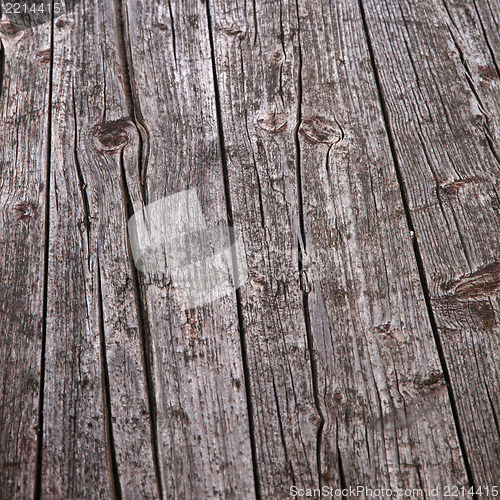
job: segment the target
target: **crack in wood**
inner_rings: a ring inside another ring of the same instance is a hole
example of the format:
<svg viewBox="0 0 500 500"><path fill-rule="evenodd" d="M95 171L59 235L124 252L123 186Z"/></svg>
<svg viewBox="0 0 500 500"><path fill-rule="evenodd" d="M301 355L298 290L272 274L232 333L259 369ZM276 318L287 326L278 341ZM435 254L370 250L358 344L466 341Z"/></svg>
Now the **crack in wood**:
<svg viewBox="0 0 500 500"><path fill-rule="evenodd" d="M130 243L130 235L127 230L127 255L133 282L134 297L137 315L139 334L141 345L146 383L147 390L150 421L151 442L156 481L160 500L163 498L163 488L159 457L158 431L157 424L157 407L154 384L152 374L151 349L150 336L147 331L147 321L145 320L146 308L144 307L138 273L133 261ZM124 210L128 221L132 215L132 204L127 182L123 154L123 148L120 152L120 168L121 182Z"/></svg>
<svg viewBox="0 0 500 500"><path fill-rule="evenodd" d="M226 151L222 118L221 104L217 72L213 30L214 29L209 2L210 1L206 0L206 15L209 39L212 68L212 75L215 98L215 103L220 155L222 168L227 220L229 226L233 226L233 218ZM252 465L255 494L257 500L261 500L261 492L260 479L258 470L255 432L254 413L251 395L249 364L243 316L242 310L241 292L239 288L235 290L239 334L242 357L242 363L244 376L250 439L250 445L252 457ZM231 252L234 276L238 275L238 262L234 242L234 232L230 231L230 238Z"/></svg>
<svg viewBox="0 0 500 500"><path fill-rule="evenodd" d="M127 17L123 10L122 0L113 0L117 38L118 54L121 64L121 72L124 95L129 115L137 130L139 140L137 161L142 192L143 204L147 203L146 181L149 145L149 132L141 112L140 106L134 86L132 57L129 38ZM152 374L151 347L145 319L147 312L142 297L139 277L132 258L130 243L130 236L127 231L128 258L132 275L134 292L146 382L150 420L151 443L157 488L160 500L164 497L163 484L160 466L157 418L157 405L154 384ZM123 200L127 221L132 216L133 210L125 171L122 146L120 150L120 165ZM122 133L119 141L125 141Z"/></svg>
<svg viewBox="0 0 500 500"><path fill-rule="evenodd" d="M45 235L44 248L43 281L42 318L42 338L40 372L38 420L37 442L36 465L36 472L34 480L34 498L40 500L42 493L44 428L44 399L45 377L45 364L47 329L48 297L48 280L49 258L50 232L50 207L51 173L52 131L52 112L54 61L53 62L54 46L54 14L52 13L51 18L50 41L50 53L48 87L47 133L46 160L45 203L44 226Z"/></svg>
<svg viewBox="0 0 500 500"><path fill-rule="evenodd" d="M141 182L143 203L147 204L146 178L147 172L150 134L145 121L142 115L140 104L135 87L133 71L133 66L128 29L128 22L127 13L123 11L123 0L113 0L117 38L118 54L121 66L121 71L123 90L128 112L130 117L133 121L139 133L138 158L139 177Z"/></svg>
<svg viewBox="0 0 500 500"><path fill-rule="evenodd" d="M96 256L97 278L96 282L97 290L98 321L99 329L101 364L101 375L103 399L104 428L107 443L106 450L108 454L108 459L110 471L110 477L111 489L113 496L113 500L122 500L122 492L117 462L113 433L111 402L109 375L106 352L105 328L103 302L102 290L101 273L99 257L99 252Z"/></svg>
<svg viewBox="0 0 500 500"><path fill-rule="evenodd" d="M303 309L310 366L313 390L314 403L318 417L318 421L316 437L316 462L319 485L321 486L323 482L322 471L322 436L325 420L321 407L318 385L318 370L315 356L309 304L309 285L306 285L307 281L307 275L303 268L304 255L306 252L306 233L305 228L301 160L301 149L299 135L303 124L302 109L303 90L302 69L302 52L300 32L301 28L300 17L299 1L295 0L295 4L297 19L297 45L298 57L297 80L297 107L296 124L294 132L294 140L296 156L296 166L297 200L299 215L299 223L300 233L297 244L299 281L302 294ZM341 467L339 462L339 474L341 474Z"/></svg>
<svg viewBox="0 0 500 500"><path fill-rule="evenodd" d="M428 284L417 238L413 239L413 248L428 315L447 388L457 436L462 454L464 465L470 486L474 487L474 479L468 457L455 398L451 384L450 377L432 305ZM358 0L359 7L368 50L370 55L370 63L372 68L378 96L396 175L400 189L402 201L409 231L415 234L415 230L408 201L408 196L398 159L389 113L385 100L372 42L363 0Z"/></svg>

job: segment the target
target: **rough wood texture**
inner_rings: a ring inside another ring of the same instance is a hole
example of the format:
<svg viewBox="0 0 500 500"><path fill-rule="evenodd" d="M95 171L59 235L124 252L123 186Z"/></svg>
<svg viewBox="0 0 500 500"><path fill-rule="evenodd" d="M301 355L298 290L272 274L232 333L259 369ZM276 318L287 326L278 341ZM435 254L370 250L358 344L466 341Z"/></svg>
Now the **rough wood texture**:
<svg viewBox="0 0 500 500"><path fill-rule="evenodd" d="M318 355L323 351L323 363L318 363L318 385L325 418L321 451L324 477L343 476L347 484L378 484L390 488L421 488L427 492L436 484L465 484L466 477L443 373L428 317L398 183L392 160L364 31L362 13L356 1L332 7L325 2L314 7L299 3L301 68L299 74L301 89L300 126L298 130L304 223L305 260L308 304ZM439 421L440 434L436 436L436 425ZM321 55L330 54L325 64Z"/></svg>
<svg viewBox="0 0 500 500"><path fill-rule="evenodd" d="M38 414L43 335L45 228L48 105L49 99L49 72L47 66L41 63L38 52L50 46L50 27L44 26L35 29L28 35L7 21L0 21L0 34L2 38L2 49L0 74L3 78L0 111L0 254L1 258L0 319L1 329L0 354L1 358L0 419L0 490L5 498L28 498L33 496L36 471ZM30 85L30 81L38 81L35 89Z"/></svg>
<svg viewBox="0 0 500 500"><path fill-rule="evenodd" d="M43 419L45 440L43 449L41 493L46 498L93 498L123 496L127 498L158 498L155 475L146 379L141 344L141 319L135 302L133 270L127 246L127 221L121 177L121 165L129 155L136 162L139 141L136 129L129 119L119 71L114 7L110 2L97 2L78 7L65 17L57 20L54 27L51 180L48 279L48 298ZM86 16L89 8L95 16Z"/></svg>
<svg viewBox="0 0 500 500"><path fill-rule="evenodd" d="M500 355L498 304L498 268L500 216L498 192L499 175L498 136L498 71L474 10L470 9L466 29L453 26L460 14L460 6L427 2L419 6L388 1L383 3L366 2L366 23L372 47L397 169L400 174L410 218L413 224L433 316L433 327L442 347L444 367L449 373L451 392L455 400L458 427L463 435L463 444L471 469L471 478L478 484L493 484L498 478L500 466L498 415L499 411L499 381L498 362ZM478 43L483 47L482 61L470 55ZM390 64L396 59L400 65ZM401 43L390 43L394 38ZM476 36L467 36L469 30Z"/></svg>
<svg viewBox="0 0 500 500"><path fill-rule="evenodd" d="M236 299L234 294L195 309L181 310L175 294L175 283L169 277L151 273L140 275L141 289L150 345L157 416L159 464L164 495L169 498L241 498L254 496L251 445ZM130 41L127 68L131 84L131 110L142 132L143 146L140 165L143 187L137 183L136 171L126 170L126 181L134 211L149 203L181 191L194 188L199 198L208 227L228 223L228 216L218 135L215 97L206 8L200 1L161 7L155 1L141 2L130 0L122 12Z"/></svg>
<svg viewBox="0 0 500 500"><path fill-rule="evenodd" d="M494 486L500 479L499 379L500 283L500 167L500 6L489 0L356 0L206 1L95 0L67 3L68 12L51 20L46 16L23 26L1 18L0 251L2 262L0 297L0 498L229 498L290 498L290 487L421 488L420 498L443 486ZM233 225L242 235L249 277L241 289L209 304L183 310L170 267L167 273L138 271L133 261L127 220L150 203L193 188L208 226Z"/></svg>
<svg viewBox="0 0 500 500"><path fill-rule="evenodd" d="M289 486L312 487L318 483L317 441L321 426L320 414L316 408L308 332L300 283L299 241L301 237L300 230L296 165L295 133L297 98L296 76L298 64L294 43L295 12L286 4L265 1L256 12L250 3L240 9L235 9L223 1L210 2L211 27L213 36L228 183L235 226L242 228L247 260L251 272L249 284L241 290L240 304L247 354L256 448L257 475L262 498L288 496Z"/></svg>

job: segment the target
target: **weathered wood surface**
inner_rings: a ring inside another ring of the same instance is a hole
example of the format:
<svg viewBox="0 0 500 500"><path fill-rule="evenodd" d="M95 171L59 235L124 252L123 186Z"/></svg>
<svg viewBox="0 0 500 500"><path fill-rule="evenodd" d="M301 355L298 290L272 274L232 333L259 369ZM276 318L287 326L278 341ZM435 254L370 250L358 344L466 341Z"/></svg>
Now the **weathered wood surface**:
<svg viewBox="0 0 500 500"><path fill-rule="evenodd" d="M290 498L290 487L420 488L428 498L432 488L448 486L494 486L500 479L499 381L500 171L500 6L488 0L371 1L180 1L95 0L72 4L65 14L25 30L4 14L0 26L2 41L0 167L1 341L0 498ZM148 204L187 189L195 189L208 226L231 224L242 233L250 279L237 292L194 309L182 310L170 275L138 271L133 263L126 220Z"/></svg>
<svg viewBox="0 0 500 500"><path fill-rule="evenodd" d="M0 467L1 481L0 490L5 498L29 498L33 496L37 464L37 431L39 423L40 383L46 303L45 293L46 247L47 145L49 114L49 73L46 65L40 64L39 51L50 47L50 26L45 25L34 29L30 36L7 22L1 22L0 29L2 38L1 71L2 79L0 169L1 198L0 250L2 265L1 303L0 308L2 340L0 344L1 360L1 377L0 418L1 452ZM30 85L35 80L36 86Z"/></svg>
<svg viewBox="0 0 500 500"><path fill-rule="evenodd" d="M198 308L181 311L175 296L175 281L160 274L150 273L139 276L152 366L153 397L155 401L160 479L165 498L241 498L254 496L252 457L236 298L234 294ZM124 4L123 15L126 36L129 40L126 75L131 85L131 111L142 135L143 146L138 165L130 163L126 179L133 211L171 194L194 188L200 201L207 226L228 224L219 144L209 36L205 5L200 2L188 2L183 5L159 6L156 1L147 3L131 0Z"/></svg>
<svg viewBox="0 0 500 500"><path fill-rule="evenodd" d="M426 2L417 10L410 6L388 1L385 8L373 1L366 4L366 22L375 62L396 168L400 174L410 218L415 231L417 258L420 254L425 289L432 312L432 325L443 354L443 365L457 412L457 429L463 434L463 450L477 483L491 484L497 480L500 469L498 414L499 410L499 380L500 338L498 334L499 243L500 211L498 188L500 169L498 123L500 98L498 69L493 51L488 50L488 34L481 31L481 22L473 5L458 2L443 5ZM385 49L393 38L405 42L393 45L392 54ZM401 63L397 67L390 63L396 59ZM460 28L466 18L469 23Z"/></svg>
<svg viewBox="0 0 500 500"><path fill-rule="evenodd" d="M122 164L137 157L138 135L132 122L122 118L128 115L119 66L114 7L109 2L97 1L92 4L79 4L71 13L55 22L53 58L51 159L50 168L50 224L49 229L48 298L44 384L43 429L40 493L45 498L83 498L119 496L120 492L130 498L158 498L154 466L151 423L142 342L142 327L135 297L134 275L127 242L127 219L121 175ZM118 140L110 144L109 138L117 130L129 139L128 153L123 153ZM96 14L86 20L87 9Z"/></svg>

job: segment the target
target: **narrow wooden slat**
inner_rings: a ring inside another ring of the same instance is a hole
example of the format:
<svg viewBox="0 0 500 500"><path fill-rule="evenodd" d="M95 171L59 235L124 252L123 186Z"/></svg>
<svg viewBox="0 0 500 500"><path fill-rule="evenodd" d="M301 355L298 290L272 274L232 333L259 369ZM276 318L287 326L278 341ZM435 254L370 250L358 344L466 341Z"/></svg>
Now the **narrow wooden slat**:
<svg viewBox="0 0 500 500"><path fill-rule="evenodd" d="M224 1L210 2L212 26L231 201L235 225L242 230L250 276L249 282L241 289L241 303L250 378L250 391L254 416L257 467L262 498L289 498L290 485L311 488L318 483L317 438L321 422L315 403L308 336L299 272L300 266L298 245L301 237L297 199L295 128L298 101L296 79L298 64L296 28L297 18L294 3L282 2L237 3L238 9Z"/></svg>
<svg viewBox="0 0 500 500"><path fill-rule="evenodd" d="M0 360L0 491L4 498L29 498L33 496L36 471L37 434L42 342L45 226L46 158L49 87L49 69L39 52L50 47L50 25L41 26L27 33L8 21L2 20L0 24L2 51L0 58L1 91L0 102L0 257L1 261L0 306ZM33 81L37 81L37 86L33 88Z"/></svg>
<svg viewBox="0 0 500 500"><path fill-rule="evenodd" d="M136 171L139 146L138 133L128 114L120 70L113 3L97 1L77 6L73 11L55 21L52 147L51 163L50 240L44 406L44 439L42 473L42 498L158 498L151 438L151 423L142 347L140 316L136 303L133 272L128 248L126 204L122 183L121 165L125 157L134 158Z"/></svg>
<svg viewBox="0 0 500 500"><path fill-rule="evenodd" d="M150 343L153 378L157 411L158 449L164 496L170 498L252 498L255 494L244 374L240 344L237 306L234 294L186 311L181 310L171 275L152 272L140 275L148 338ZM144 189L135 182L133 173L127 172L127 183L134 211L141 209L144 203L151 203L188 189L194 189L199 200L207 226L227 224L227 212L220 155L209 39L205 6L202 2L171 2L165 6L152 1L129 0L123 12L130 42L129 68L135 117L143 130L142 170Z"/></svg>
<svg viewBox="0 0 500 500"><path fill-rule="evenodd" d="M498 446L499 382L498 360L500 356L498 302L499 237L500 217L498 189L499 170L498 107L498 72L494 65L495 44L491 42L489 51L474 10L464 9L459 2L379 2L365 1L366 20L390 131L409 210L413 223L427 283L429 299L435 316L435 330L440 340L456 404L457 418L463 437L463 447L470 464L471 478L477 486L498 483L500 467L500 450ZM476 55L468 59L481 46L481 60ZM493 12L482 3L481 12Z"/></svg>

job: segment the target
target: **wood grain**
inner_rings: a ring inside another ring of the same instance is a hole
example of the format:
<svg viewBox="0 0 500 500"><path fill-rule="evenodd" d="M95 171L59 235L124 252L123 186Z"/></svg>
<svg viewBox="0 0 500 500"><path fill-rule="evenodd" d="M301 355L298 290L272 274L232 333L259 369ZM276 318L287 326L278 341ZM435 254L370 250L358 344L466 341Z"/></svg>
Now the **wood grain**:
<svg viewBox="0 0 500 500"><path fill-rule="evenodd" d="M0 322L2 339L0 343L1 374L0 399L0 490L5 498L27 498L33 496L36 471L38 414L44 322L44 255L46 250L45 211L47 156L47 136L49 92L49 67L41 61L40 51L50 47L51 26L40 26L28 34L7 21L1 20L0 25L2 52L1 56L0 151L0 256L2 264L0 292ZM39 82L35 89L29 87L32 78Z"/></svg>
<svg viewBox="0 0 500 500"><path fill-rule="evenodd" d="M497 133L493 128L498 118L498 87L495 82L498 75L476 16L470 15L459 39L444 5L432 2L419 3L418 8L413 2L395 3L389 1L381 4L366 2L366 19L395 156L406 195L408 210L413 223L434 316L434 330L440 342L456 405L459 428L463 436L463 447L471 467L470 478L478 485L495 483L500 469L498 439L492 443L492 436L498 437L498 363L500 348L498 334L498 295L496 265L499 249L498 231L500 220L498 189L499 170ZM467 59L479 42L483 46L483 57L493 76L491 88L476 84L486 79L479 74L481 65ZM473 279L469 293L460 294L457 287ZM461 6L457 3L450 14L457 24ZM395 59L402 62L397 65L391 64Z"/></svg>
<svg viewBox="0 0 500 500"><path fill-rule="evenodd" d="M372 488L421 489L420 498L443 486L494 486L500 478L499 416L500 246L500 5L492 0L279 0L229 1L68 0L65 15L0 19L0 256L2 264L0 294L0 498L176 498L191 499L290 498L292 484L299 488L366 486ZM248 279L237 291L189 310L183 307L172 266L144 272L133 261L129 219L150 204L190 189L197 195L207 227L234 226L244 242L244 256L233 253L233 266L248 265Z"/></svg>
<svg viewBox="0 0 500 500"><path fill-rule="evenodd" d="M301 87L299 142L302 191L305 274L304 281L316 349L323 362L318 364L318 386L325 418L321 450L323 479L333 477L338 485L373 484L392 489L420 488L426 491L449 484L463 485L467 479L438 351L434 341L397 179L371 64L360 5L353 1L334 6L322 1L314 7L299 2L301 67L298 75Z"/></svg>
<svg viewBox="0 0 500 500"><path fill-rule="evenodd" d="M295 48L297 20L296 10L287 3L263 2L257 10L250 2L235 9L223 1L210 2L210 12L227 171L227 182L231 197L232 212L235 226L242 229L247 261L250 271L250 281L242 288L240 302L250 379L250 392L253 414L257 470L262 498L288 498L290 485L311 488L319 483L317 446L322 424L320 412L316 406L309 334L300 285L300 263L299 244L301 239L296 164L295 130L296 126L298 53Z"/></svg>
<svg viewBox="0 0 500 500"><path fill-rule="evenodd" d="M140 276L142 295L150 345L158 428L158 448L164 496L174 498L249 498L255 495L249 424L236 298L234 294L194 309L181 310L170 275L147 273ZM171 3L170 8L158 6L156 2L137 2L130 0L123 12L130 39L129 68L135 119L143 130L142 187L134 182L134 173L127 170L127 182L134 211L149 203L188 189L195 189L208 227L228 223L218 131L206 8L201 2Z"/></svg>
<svg viewBox="0 0 500 500"><path fill-rule="evenodd" d="M134 281L127 240L127 220L121 176L121 165L126 157L132 157L137 168L138 134L128 115L121 78L117 45L118 38L113 3L97 1L75 9L55 23L51 165L50 240L44 406L44 439L41 494L46 498L158 498L151 437L151 424L141 336L140 316L135 301Z"/></svg>

